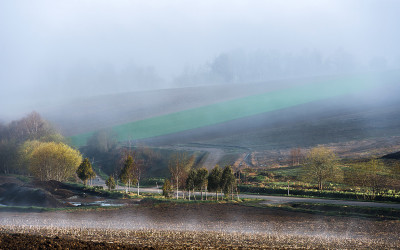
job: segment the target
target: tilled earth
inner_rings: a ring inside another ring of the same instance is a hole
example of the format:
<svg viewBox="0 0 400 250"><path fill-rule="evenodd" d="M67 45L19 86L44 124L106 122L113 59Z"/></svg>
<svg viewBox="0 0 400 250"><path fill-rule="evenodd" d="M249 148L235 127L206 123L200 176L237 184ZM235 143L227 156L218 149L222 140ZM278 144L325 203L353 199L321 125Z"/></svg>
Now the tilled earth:
<svg viewBox="0 0 400 250"><path fill-rule="evenodd" d="M390 220L374 220L361 218L324 216L275 210L268 208L250 207L233 204L161 204L141 205L109 210L82 210L70 212L18 213L6 212L0 213L0 249L53 248L86 248L90 249L113 248L238 248L364 248L400 248L400 221Z"/></svg>

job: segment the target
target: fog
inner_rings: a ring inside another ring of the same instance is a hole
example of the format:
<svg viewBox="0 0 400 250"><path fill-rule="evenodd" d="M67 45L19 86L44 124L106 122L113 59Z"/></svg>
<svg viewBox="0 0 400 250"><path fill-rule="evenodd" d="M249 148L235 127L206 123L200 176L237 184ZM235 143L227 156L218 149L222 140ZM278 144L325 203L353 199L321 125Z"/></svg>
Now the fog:
<svg viewBox="0 0 400 250"><path fill-rule="evenodd" d="M35 1L5 0L0 2L0 121L15 119L35 109L80 97L142 90L201 85L259 82L275 79L308 75L328 75L371 70L381 70L400 67L400 34L398 30L400 2L395 0L336 0L246 1L224 0L187 1L179 0L164 1L160 0L140 1L72 0L66 1L39 0Z"/></svg>

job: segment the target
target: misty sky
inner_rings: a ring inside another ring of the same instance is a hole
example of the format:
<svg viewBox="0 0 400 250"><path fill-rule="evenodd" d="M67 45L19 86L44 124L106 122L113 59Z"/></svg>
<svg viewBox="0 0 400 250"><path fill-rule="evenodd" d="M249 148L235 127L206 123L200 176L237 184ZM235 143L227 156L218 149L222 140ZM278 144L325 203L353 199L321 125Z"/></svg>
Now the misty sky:
<svg viewBox="0 0 400 250"><path fill-rule="evenodd" d="M327 57L339 48L351 53L359 63L367 63L372 57L384 57L390 66L400 66L400 1L394 0L288 0L284 1L252 0L243 1L227 0L177 1L151 0L141 1L117 0L113 1L99 0L68 0L63 1L45 0L0 0L0 119L16 118L38 103L73 96L84 96L97 89L95 78L111 86L118 77L137 79L133 80L130 88L116 87L115 92L144 88L140 85L156 83L153 87L168 87L173 79L181 74L185 67L196 67L206 64L222 53L235 50L254 51L261 50L285 53L296 53L305 49L317 50Z"/></svg>

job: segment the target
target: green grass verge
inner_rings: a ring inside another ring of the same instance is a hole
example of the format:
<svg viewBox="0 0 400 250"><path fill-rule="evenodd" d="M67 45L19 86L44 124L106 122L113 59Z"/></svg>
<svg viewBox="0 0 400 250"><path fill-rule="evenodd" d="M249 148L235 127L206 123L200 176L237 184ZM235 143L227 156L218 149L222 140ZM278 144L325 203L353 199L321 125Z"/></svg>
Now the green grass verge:
<svg viewBox="0 0 400 250"><path fill-rule="evenodd" d="M236 199L232 200L228 199L221 199L217 200L213 199L203 200L200 199L200 196L195 199L197 200L191 199L192 200L185 199L181 199L183 198L177 199L172 197L168 198L158 195L159 196L155 196L151 197L151 196L143 198L142 203L145 204L163 204L167 203L172 205L187 204L205 203L208 204L215 203L219 204L226 203L240 204L244 201L241 199ZM249 204L251 202L249 201L254 199L246 199L246 200Z"/></svg>
<svg viewBox="0 0 400 250"><path fill-rule="evenodd" d="M312 198L335 199L345 200L364 201L384 202L385 203L389 202L400 203L400 195L377 195L372 198L365 199L363 193L348 192L342 191L323 190L307 189L290 189L290 196L297 197ZM269 187L259 187L247 185L239 185L238 188L241 193L250 194L280 196L287 196L287 189L284 187L271 188Z"/></svg>
<svg viewBox="0 0 400 250"><path fill-rule="evenodd" d="M292 203L288 204L267 205L268 208L272 208L294 212L299 212L332 216L338 216L361 217L385 220L400 220L400 210L392 208L379 208L365 207L342 205L325 204L307 203Z"/></svg>
<svg viewBox="0 0 400 250"><path fill-rule="evenodd" d="M0 206L0 212L11 212L26 213L30 213L34 212L39 213L43 212L60 211L64 211L69 212L87 210L110 210L123 208L123 206L83 206L71 207L51 208L44 207L26 206Z"/></svg>
<svg viewBox="0 0 400 250"><path fill-rule="evenodd" d="M162 187L164 183L165 179L166 178L158 178L152 177L154 178L147 178L143 179L140 183L140 187L142 188L151 187L156 187L158 184L158 187Z"/></svg>
<svg viewBox="0 0 400 250"><path fill-rule="evenodd" d="M50 208L31 206L0 206L0 212L40 212L51 211L55 209L56 208Z"/></svg>
<svg viewBox="0 0 400 250"><path fill-rule="evenodd" d="M25 183L28 183L32 182L33 178L34 177L25 176L27 175L15 174L0 174L0 176L11 177L13 177Z"/></svg>

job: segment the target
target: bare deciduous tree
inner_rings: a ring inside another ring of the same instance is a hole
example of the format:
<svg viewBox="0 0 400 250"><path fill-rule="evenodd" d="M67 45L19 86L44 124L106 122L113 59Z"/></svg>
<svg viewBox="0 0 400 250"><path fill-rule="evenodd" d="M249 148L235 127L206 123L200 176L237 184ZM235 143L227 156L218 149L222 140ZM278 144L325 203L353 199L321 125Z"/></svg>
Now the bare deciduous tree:
<svg viewBox="0 0 400 250"><path fill-rule="evenodd" d="M384 162L376 159L373 159L367 162L354 164L349 172L347 171L345 180L349 184L361 188L364 192L366 194L370 193L371 198L374 198L376 194L388 187L391 182L389 177L390 171L385 165Z"/></svg>
<svg viewBox="0 0 400 250"><path fill-rule="evenodd" d="M300 148L295 148L290 151L290 164L291 162L292 166L296 166L300 165L303 159L303 155Z"/></svg>
<svg viewBox="0 0 400 250"><path fill-rule="evenodd" d="M329 149L325 147L315 147L308 153L305 160L304 179L311 181L317 181L319 190L323 190L323 184L327 181L337 179L340 175L340 169L336 166L337 158L335 154Z"/></svg>
<svg viewBox="0 0 400 250"><path fill-rule="evenodd" d="M179 152L174 154L173 154L169 162L169 166L168 166L173 182L175 182L176 193L176 197L178 200L178 197L179 187L183 187L186 183L186 179L191 168L194 162L194 157L188 157L187 153L183 152Z"/></svg>

